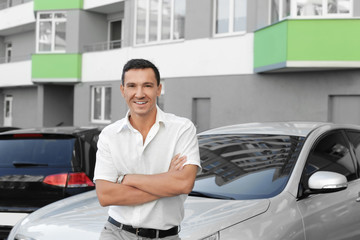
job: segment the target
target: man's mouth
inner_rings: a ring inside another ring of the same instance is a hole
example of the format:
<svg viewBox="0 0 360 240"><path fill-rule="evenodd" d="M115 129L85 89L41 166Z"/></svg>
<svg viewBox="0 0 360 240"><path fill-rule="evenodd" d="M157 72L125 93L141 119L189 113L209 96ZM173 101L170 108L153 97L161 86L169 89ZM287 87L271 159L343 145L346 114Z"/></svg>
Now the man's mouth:
<svg viewBox="0 0 360 240"><path fill-rule="evenodd" d="M146 101L137 101L134 103L141 105L146 104L148 102Z"/></svg>

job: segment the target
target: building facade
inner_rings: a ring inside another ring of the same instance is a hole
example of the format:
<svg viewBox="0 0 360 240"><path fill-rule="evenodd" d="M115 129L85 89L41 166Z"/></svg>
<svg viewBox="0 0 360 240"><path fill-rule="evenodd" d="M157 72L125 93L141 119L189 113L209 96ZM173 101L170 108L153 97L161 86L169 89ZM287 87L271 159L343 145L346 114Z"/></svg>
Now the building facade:
<svg viewBox="0 0 360 240"><path fill-rule="evenodd" d="M123 117L128 109L120 93L120 80L123 65L131 58L143 58L151 60L159 67L164 91L158 102L165 111L189 118L197 125L198 131L229 124L266 121L328 121L360 124L360 27L360 0L101 0L0 0L0 126L35 127L63 125L106 125Z"/></svg>

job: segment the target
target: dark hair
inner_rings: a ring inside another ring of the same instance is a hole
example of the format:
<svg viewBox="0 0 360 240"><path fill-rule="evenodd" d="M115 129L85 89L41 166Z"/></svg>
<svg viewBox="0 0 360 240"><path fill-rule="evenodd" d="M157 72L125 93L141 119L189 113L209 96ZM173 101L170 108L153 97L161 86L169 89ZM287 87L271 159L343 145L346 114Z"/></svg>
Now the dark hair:
<svg viewBox="0 0 360 240"><path fill-rule="evenodd" d="M157 85L160 85L160 74L157 67L151 62L147 60L143 59L131 59L124 65L122 75L122 85L124 85L124 81L125 73L130 70L133 69L144 69L149 68L153 69L157 81Z"/></svg>

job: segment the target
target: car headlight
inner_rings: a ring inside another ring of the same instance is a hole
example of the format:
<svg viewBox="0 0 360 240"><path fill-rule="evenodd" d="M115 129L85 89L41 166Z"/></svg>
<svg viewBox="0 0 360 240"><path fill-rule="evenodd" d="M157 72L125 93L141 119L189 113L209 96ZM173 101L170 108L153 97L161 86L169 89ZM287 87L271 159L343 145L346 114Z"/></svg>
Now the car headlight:
<svg viewBox="0 0 360 240"><path fill-rule="evenodd" d="M36 239L22 235L23 234L16 234L16 237L15 235L14 240L36 240Z"/></svg>
<svg viewBox="0 0 360 240"><path fill-rule="evenodd" d="M211 235L207 237L200 239L203 240L219 240L220 238L219 232L216 233Z"/></svg>

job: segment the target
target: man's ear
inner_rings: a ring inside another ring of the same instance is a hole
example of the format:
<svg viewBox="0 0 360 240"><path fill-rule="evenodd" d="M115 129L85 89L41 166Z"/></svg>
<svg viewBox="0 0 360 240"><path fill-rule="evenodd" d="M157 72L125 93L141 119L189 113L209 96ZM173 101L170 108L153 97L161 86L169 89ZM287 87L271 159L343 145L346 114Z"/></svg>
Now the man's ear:
<svg viewBox="0 0 360 240"><path fill-rule="evenodd" d="M159 84L157 92L157 96L160 97L162 89L162 84Z"/></svg>
<svg viewBox="0 0 360 240"><path fill-rule="evenodd" d="M121 93L124 98L124 87L121 83L120 87Z"/></svg>

